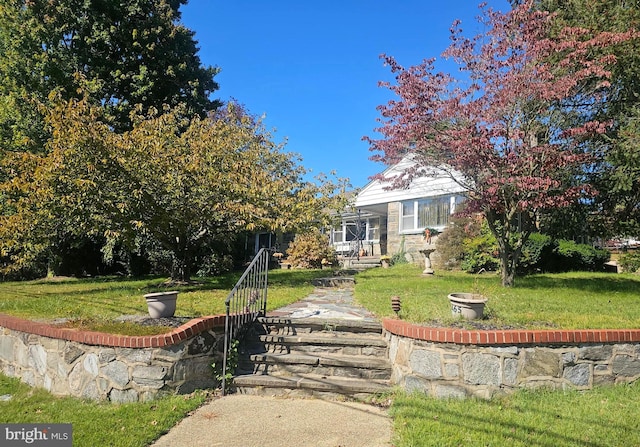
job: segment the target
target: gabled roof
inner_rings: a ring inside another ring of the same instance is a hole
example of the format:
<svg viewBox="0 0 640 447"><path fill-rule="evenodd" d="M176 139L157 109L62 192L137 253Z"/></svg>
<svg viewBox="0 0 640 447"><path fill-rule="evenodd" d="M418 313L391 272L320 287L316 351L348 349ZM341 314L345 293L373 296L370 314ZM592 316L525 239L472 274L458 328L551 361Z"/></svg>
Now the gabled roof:
<svg viewBox="0 0 640 447"><path fill-rule="evenodd" d="M392 202L431 197L463 193L465 190L459 184L452 180L449 174L441 169L433 168L424 170L424 176L414 178L408 188L404 189L390 189L392 183L376 179L368 183L358 194L355 201L355 207L358 208ZM409 156L398 163L386 169L382 174L383 178L390 179L399 176L407 169L415 165L415 163Z"/></svg>

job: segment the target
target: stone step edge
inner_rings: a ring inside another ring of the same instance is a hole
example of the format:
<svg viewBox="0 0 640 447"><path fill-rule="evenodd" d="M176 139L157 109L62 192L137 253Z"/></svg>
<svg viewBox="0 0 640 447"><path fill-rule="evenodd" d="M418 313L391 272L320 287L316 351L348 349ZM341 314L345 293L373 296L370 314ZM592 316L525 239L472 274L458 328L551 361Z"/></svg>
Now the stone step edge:
<svg viewBox="0 0 640 447"><path fill-rule="evenodd" d="M253 354L249 355L249 361L254 363L279 364L288 364L286 365L300 364L314 366L351 367L355 368L377 370L391 370L391 363L385 359L373 358L366 356L320 356L293 354L285 354L261 353L259 354Z"/></svg>
<svg viewBox="0 0 640 447"><path fill-rule="evenodd" d="M323 336L307 336L302 334L298 335L258 335L259 342L274 344L285 344L298 345L300 344L326 346L349 346L372 347L388 347L387 341L381 337L379 338L354 338Z"/></svg>
<svg viewBox="0 0 640 447"><path fill-rule="evenodd" d="M355 278L348 276L333 276L331 277L325 277L312 279L311 282L315 287L324 288L328 288L353 287L355 283Z"/></svg>
<svg viewBox="0 0 640 447"><path fill-rule="evenodd" d="M273 317L267 316L257 318L258 323L269 326L286 327L296 327L315 328L329 332L352 332L357 333L361 332L382 334L382 323L377 321L369 321L340 319L302 318Z"/></svg>
<svg viewBox="0 0 640 447"><path fill-rule="evenodd" d="M231 385L236 388L249 387L276 388L299 389L306 389L318 391L335 392L340 394L373 393L382 393L392 389L388 381L371 379L352 379L331 377L314 375L310 374L289 376L288 377L282 376L258 375L247 374L234 377Z"/></svg>

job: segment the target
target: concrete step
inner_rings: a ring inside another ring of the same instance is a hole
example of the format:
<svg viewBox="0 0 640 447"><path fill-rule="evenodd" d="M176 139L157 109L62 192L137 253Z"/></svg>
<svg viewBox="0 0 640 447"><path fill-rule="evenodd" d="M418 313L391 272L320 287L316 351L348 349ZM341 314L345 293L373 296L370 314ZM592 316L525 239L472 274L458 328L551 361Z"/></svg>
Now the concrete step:
<svg viewBox="0 0 640 447"><path fill-rule="evenodd" d="M352 337L336 336L335 334L320 333L313 335L306 335L302 334L285 336L277 335L260 335L256 343L248 344L255 346L262 347L264 352L268 352L275 353L279 352L290 353L317 353L362 356L386 357L387 351L387 342L381 337Z"/></svg>
<svg viewBox="0 0 640 447"><path fill-rule="evenodd" d="M347 268L355 270L360 271L381 266L380 258L376 256L377 257L367 257L353 258L345 257L342 261L343 268Z"/></svg>
<svg viewBox="0 0 640 447"><path fill-rule="evenodd" d="M244 356L239 360L239 370L246 373L275 375L276 376L306 373L311 373L326 376L389 380L391 376L391 366L387 359L355 356L315 355L277 353L261 353Z"/></svg>
<svg viewBox="0 0 640 447"><path fill-rule="evenodd" d="M338 288L352 288L355 283L355 278L348 276L330 276L332 277L317 278L312 280L312 284L317 287Z"/></svg>
<svg viewBox="0 0 640 447"><path fill-rule="evenodd" d="M382 324L376 321L372 321L337 319L301 318L294 319L278 317L260 317L257 322L263 325L267 334L292 335L322 332L356 334L365 334L382 335Z"/></svg>
<svg viewBox="0 0 640 447"><path fill-rule="evenodd" d="M387 381L383 380L360 379L336 377L310 374L300 374L288 376L254 375L239 375L233 379L232 386L239 394L253 394L279 396L308 396L338 399L346 397L364 401L374 395L390 392L391 388Z"/></svg>
<svg viewBox="0 0 640 447"><path fill-rule="evenodd" d="M360 400L364 396L387 391L392 370L388 357L388 344L383 336L381 324L375 321L338 319L334 320L324 320L316 318L296 319L277 317L263 317L249 330L239 349L238 366L234 383L238 392L249 394L263 393L267 394L313 396L328 398L349 396Z"/></svg>

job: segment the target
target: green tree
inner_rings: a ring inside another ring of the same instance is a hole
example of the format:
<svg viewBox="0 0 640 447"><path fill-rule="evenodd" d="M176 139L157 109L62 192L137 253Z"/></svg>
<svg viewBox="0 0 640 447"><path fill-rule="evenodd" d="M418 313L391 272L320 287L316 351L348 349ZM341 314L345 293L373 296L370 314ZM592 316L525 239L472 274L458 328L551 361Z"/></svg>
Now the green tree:
<svg viewBox="0 0 640 447"><path fill-rule="evenodd" d="M0 143L4 149L15 147L41 150L48 137L38 105L47 102L48 95L57 89L68 99L78 96L78 88L90 88L92 101L105 107L105 117L117 131L131 129L130 113L138 106L145 111L152 107L186 105L187 113L203 115L219 106L218 102L210 99L210 94L218 88L213 78L219 69L201 65L193 32L181 25L179 8L187 0L126 0L122 1L56 0L8 0L0 3Z"/></svg>
<svg viewBox="0 0 640 447"><path fill-rule="evenodd" d="M592 139L593 150L597 151L599 163L588 173L598 193L593 202L585 203L579 212L589 219L577 221L576 232L583 235L588 231L593 235L607 236L616 235L631 235L640 233L640 147L637 143L640 139L640 95L640 39L637 33L633 38L613 45L607 50L615 56L615 62L609 68L611 86L605 90L606 102L592 102L592 113L611 125L605 134ZM604 32L623 32L629 30L640 30L640 7L637 2L614 0L537 0L537 7L555 13L558 26L571 26L583 28L592 36ZM567 220L563 217L551 221L567 229Z"/></svg>
<svg viewBox="0 0 640 447"><path fill-rule="evenodd" d="M332 182L325 178L315 182L304 180L306 174L297 157L283 151L282 145L276 144L260 122L249 115L238 104L231 104L208 117L187 119L184 108L137 117L130 132L118 133L102 120L103 109L92 105L86 100L71 100L56 107L48 118L53 136L44 155L22 153L20 162L7 164L7 168L20 167L12 182L5 183L3 192L16 212L2 217L0 235L4 256L10 258L9 268L19 268L46 252L50 238L59 235L105 235L107 242L104 249L106 255L118 243L133 245L138 235L150 238L172 253L174 262L172 276L174 280L189 281L191 261L198 248L209 241L221 240L243 231L288 231L301 230L328 222L327 209L340 209L343 202L341 193L344 181Z"/></svg>

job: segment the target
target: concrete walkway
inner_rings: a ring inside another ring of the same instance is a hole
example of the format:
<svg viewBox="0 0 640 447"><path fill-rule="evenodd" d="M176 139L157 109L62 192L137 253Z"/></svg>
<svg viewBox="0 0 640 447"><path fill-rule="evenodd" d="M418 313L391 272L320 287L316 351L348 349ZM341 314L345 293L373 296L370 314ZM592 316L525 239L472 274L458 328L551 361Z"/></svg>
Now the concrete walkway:
<svg viewBox="0 0 640 447"><path fill-rule="evenodd" d="M340 402L332 402L315 399L302 399L267 397L243 395L229 395L214 400L200 408L192 415L184 419L167 434L159 439L153 446L158 447L169 447L180 446L203 447L219 446L230 447L280 447L285 446L308 447L390 447L391 423L385 411L370 405Z"/></svg>
<svg viewBox="0 0 640 447"><path fill-rule="evenodd" d="M391 447L392 425L386 410L372 405L347 402L334 402L315 399L302 399L239 395L230 395L214 399L183 420L155 443L155 447L189 446L262 447L296 446L301 447ZM354 303L352 289L348 287L334 288L317 287L312 294L301 301L269 313L269 316L295 318L318 318L334 320L342 319L368 321L377 321L372 314Z"/></svg>

